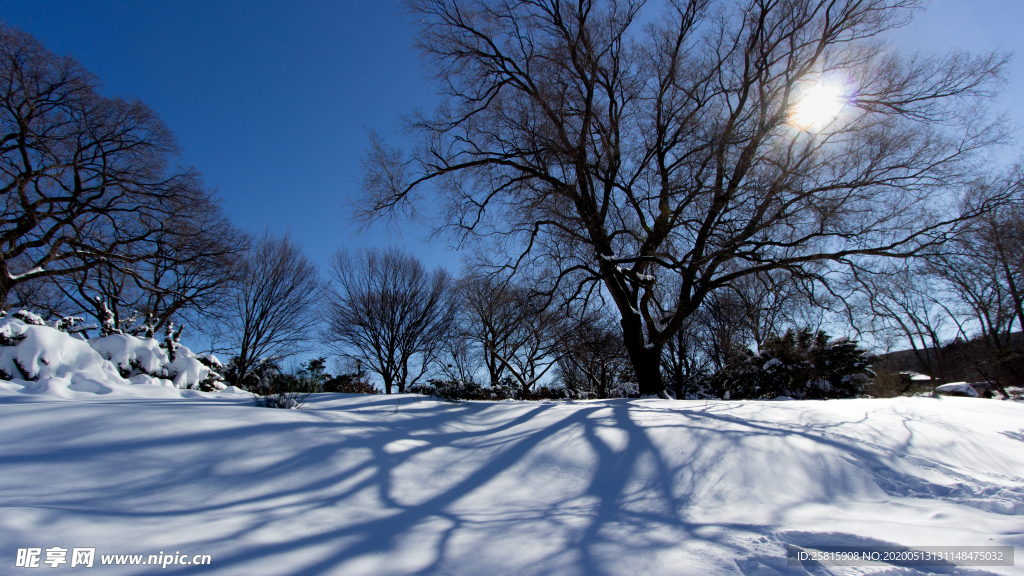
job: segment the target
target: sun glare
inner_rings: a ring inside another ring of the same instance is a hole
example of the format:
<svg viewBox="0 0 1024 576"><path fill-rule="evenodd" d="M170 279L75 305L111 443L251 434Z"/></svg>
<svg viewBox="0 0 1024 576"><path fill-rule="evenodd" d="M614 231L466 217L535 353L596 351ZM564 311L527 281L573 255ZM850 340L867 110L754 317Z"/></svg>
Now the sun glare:
<svg viewBox="0 0 1024 576"><path fill-rule="evenodd" d="M820 129L832 123L842 110L845 104L845 97L841 87L833 84L820 83L807 90L796 104L790 114L790 124L801 130Z"/></svg>

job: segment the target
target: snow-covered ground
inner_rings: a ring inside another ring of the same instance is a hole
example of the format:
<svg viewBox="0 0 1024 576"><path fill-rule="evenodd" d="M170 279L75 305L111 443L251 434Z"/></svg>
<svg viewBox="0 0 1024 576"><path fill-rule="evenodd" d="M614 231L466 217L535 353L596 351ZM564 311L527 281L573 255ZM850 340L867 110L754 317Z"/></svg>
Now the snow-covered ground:
<svg viewBox="0 0 1024 576"><path fill-rule="evenodd" d="M1024 546L1024 406L1017 403L968 398L763 402L620 400L554 403L478 402L451 404L416 396L317 395L300 411L256 408L245 394L182 392L185 397L145 398L104 395L72 400L15 392L0 390L0 573L32 573L15 567L18 548L57 548L96 547L94 568L40 565L39 572L125 575L162 573L384 575L388 574L547 575L809 574L803 567L786 567L785 544L1003 545ZM819 567L812 574L1020 574L1020 567L967 568ZM101 556L177 554L211 556L208 566L101 565Z"/></svg>

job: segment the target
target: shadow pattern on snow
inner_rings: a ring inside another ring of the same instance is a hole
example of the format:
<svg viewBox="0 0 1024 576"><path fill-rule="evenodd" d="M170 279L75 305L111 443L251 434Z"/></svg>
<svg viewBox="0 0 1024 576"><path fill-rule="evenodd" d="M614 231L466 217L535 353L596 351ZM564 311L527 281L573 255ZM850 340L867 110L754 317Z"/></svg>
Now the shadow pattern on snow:
<svg viewBox="0 0 1024 576"><path fill-rule="evenodd" d="M43 450L0 453L0 470L23 470L0 488L5 505L53 509L52 527L68 512L95 524L157 521L178 539L164 548L213 551L211 572L294 574L452 574L593 575L633 573L684 573L803 574L785 566L784 545L804 538L795 532L776 536L774 527L788 508L809 502L826 503L871 489L871 482L892 496L950 498L932 486L926 490L892 466L906 446L874 444L836 432L837 425L795 425L755 421L693 404L663 408L649 402L624 400L580 403L446 403L408 398L384 399L366 397L335 404L312 402L311 409L270 414L264 409L193 402L191 416L165 402L126 401L124 418L110 419L119 402L52 409L60 426L33 429ZM790 500L756 489L741 495L736 487L786 481L803 475L815 478ZM73 476L61 490L30 486L29 474L64 469ZM785 464L756 459L759 449L798 441ZM32 411L7 416L3 430L30 429ZM672 563L703 556L709 564L698 571ZM135 419L152 432L110 441L121 425L127 433L145 429ZM750 542L758 538L777 554L752 553ZM912 463L951 474L935 462ZM1014 489L1014 514L1022 491Z"/></svg>

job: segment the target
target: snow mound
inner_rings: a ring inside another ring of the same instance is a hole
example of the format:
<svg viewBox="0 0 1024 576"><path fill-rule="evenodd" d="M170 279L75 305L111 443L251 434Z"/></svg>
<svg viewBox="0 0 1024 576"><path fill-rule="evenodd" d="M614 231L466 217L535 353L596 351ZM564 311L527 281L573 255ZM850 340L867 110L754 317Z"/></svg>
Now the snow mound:
<svg viewBox="0 0 1024 576"><path fill-rule="evenodd" d="M978 392L969 384L965 382L959 382L955 383L950 383L936 387L935 391L939 393L950 395L957 395L973 397L979 397Z"/></svg>
<svg viewBox="0 0 1024 576"><path fill-rule="evenodd" d="M179 389L196 388L206 380L215 389L224 387L222 383L213 381L211 369L197 359L187 347L178 346L175 361L171 361L155 339L142 339L127 335L111 335L86 342L54 328L25 320L20 315L0 319L0 392L17 393L68 399L90 398L99 395L115 397L181 397Z"/></svg>

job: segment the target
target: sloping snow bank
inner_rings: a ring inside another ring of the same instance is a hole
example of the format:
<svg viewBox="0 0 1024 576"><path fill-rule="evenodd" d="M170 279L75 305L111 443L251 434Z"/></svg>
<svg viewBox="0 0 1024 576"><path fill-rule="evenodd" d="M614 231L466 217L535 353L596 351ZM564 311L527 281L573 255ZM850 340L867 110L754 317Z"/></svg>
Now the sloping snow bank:
<svg viewBox="0 0 1024 576"><path fill-rule="evenodd" d="M415 396L313 395L305 410L272 410L254 407L240 395L210 394L208 399L67 402L0 394L0 561L13 567L17 548L96 546L97 566L82 573L119 576L161 573L151 565L99 565L101 555L178 553L212 555L210 566L168 566L173 574L293 575L728 576L890 576L1022 574L1020 552L1024 539L1024 404L956 397L784 402L629 400L569 402L466 402L455 405ZM888 565L853 567L786 566L785 548L859 544L917 546L1018 546L1017 567L907 568ZM78 573L66 565L53 573Z"/></svg>
<svg viewBox="0 0 1024 576"><path fill-rule="evenodd" d="M28 323L17 317L0 318L0 391L13 392L69 399L94 397L98 395L112 395L116 397L180 397L180 389L196 388L206 380L213 388L224 389L224 384L210 380L212 371L185 346L177 346L175 360L171 361L156 339L142 339L127 335L113 335L85 341L48 326Z"/></svg>

